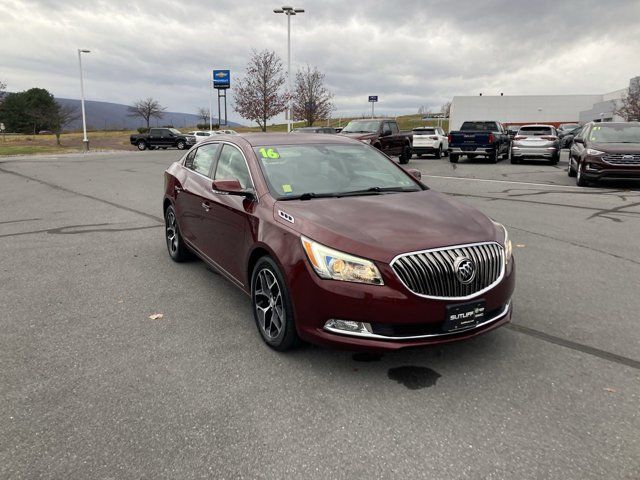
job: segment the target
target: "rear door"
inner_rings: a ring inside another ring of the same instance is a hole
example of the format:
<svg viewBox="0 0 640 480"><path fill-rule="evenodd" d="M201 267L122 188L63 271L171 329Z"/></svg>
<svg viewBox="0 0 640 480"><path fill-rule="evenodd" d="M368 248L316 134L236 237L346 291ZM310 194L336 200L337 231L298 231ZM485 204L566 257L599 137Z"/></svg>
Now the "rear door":
<svg viewBox="0 0 640 480"><path fill-rule="evenodd" d="M212 183L211 172L220 144L214 143L200 146L189 152L184 165L188 172L182 184L182 191L176 196L176 206L183 237L201 251L203 251L205 238L203 213L206 207L205 203L208 199L212 190Z"/></svg>
<svg viewBox="0 0 640 480"><path fill-rule="evenodd" d="M151 128L149 132L149 145L155 147L164 145L163 144L162 136L163 132L163 129L159 128Z"/></svg>

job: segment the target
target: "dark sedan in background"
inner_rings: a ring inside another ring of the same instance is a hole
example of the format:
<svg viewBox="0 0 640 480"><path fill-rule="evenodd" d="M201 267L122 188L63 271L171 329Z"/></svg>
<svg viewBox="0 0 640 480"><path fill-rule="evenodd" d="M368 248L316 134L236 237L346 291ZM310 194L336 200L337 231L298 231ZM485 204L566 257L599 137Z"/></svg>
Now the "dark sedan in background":
<svg viewBox="0 0 640 480"><path fill-rule="evenodd" d="M275 350L287 350L300 340L352 349L385 350L462 340L491 330L510 321L515 278L511 244L506 229L473 208L434 191L420 182L418 171L406 171L374 147L343 136L325 135L254 134L213 138L199 144L165 171L164 207L166 242L171 259L182 262L192 251L251 297L254 320L264 341Z"/></svg>
<svg viewBox="0 0 640 480"><path fill-rule="evenodd" d="M591 182L608 179L613 180L624 180L629 179L640 180L640 122L593 122L586 125L573 140L569 155L569 162L568 175L576 178L577 186L586 186Z"/></svg>

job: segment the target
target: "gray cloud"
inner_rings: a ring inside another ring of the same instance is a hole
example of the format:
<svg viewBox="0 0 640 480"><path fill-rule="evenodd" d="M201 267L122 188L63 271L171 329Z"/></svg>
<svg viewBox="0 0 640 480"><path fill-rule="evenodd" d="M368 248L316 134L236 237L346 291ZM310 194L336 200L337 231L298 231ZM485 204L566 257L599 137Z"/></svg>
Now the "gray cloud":
<svg viewBox="0 0 640 480"><path fill-rule="evenodd" d="M640 74L637 56L640 46L640 1L607 1L559 2L555 0L524 1L382 1L350 2L333 0L301 1L294 5L308 11L292 19L293 68L305 63L317 66L326 73L327 82L335 94L336 114L344 116L368 112L367 94L379 94L378 112L389 114L414 113L420 104L436 108L456 94L541 94L600 93L624 87L630 77ZM93 52L84 58L87 98L128 104L139 97L153 96L173 111L194 112L198 107L208 105L210 67L231 68L234 77L241 76L251 49L274 49L286 60L285 16L271 13L279 4L260 1L102 1L88 2L5 0L0 4L0 79L6 80L11 91L41 86L61 97L79 97L76 47L90 48ZM234 112L229 119L241 120Z"/></svg>

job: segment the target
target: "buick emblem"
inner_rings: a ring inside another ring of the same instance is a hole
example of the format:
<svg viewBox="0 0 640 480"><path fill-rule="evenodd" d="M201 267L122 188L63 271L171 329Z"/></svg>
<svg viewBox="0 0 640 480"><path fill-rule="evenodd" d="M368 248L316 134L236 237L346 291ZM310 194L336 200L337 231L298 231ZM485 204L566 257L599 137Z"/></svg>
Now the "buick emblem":
<svg viewBox="0 0 640 480"><path fill-rule="evenodd" d="M476 264L470 258L466 257L458 257L454 263L454 269L457 279L463 284L467 284L471 283L474 279L476 274Z"/></svg>
<svg viewBox="0 0 640 480"><path fill-rule="evenodd" d="M623 155L622 158L624 160L633 160L634 158L634 156L632 155Z"/></svg>

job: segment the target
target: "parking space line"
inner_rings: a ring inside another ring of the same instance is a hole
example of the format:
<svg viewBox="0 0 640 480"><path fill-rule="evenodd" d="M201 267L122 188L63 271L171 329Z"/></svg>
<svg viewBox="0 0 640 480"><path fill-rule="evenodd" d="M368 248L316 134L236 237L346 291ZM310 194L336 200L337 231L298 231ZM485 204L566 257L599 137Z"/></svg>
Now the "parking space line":
<svg viewBox="0 0 640 480"><path fill-rule="evenodd" d="M616 363L640 370L640 361L619 355L600 349L575 342L552 335L540 331L514 323L509 323L505 328L527 335L537 338L544 341L594 356Z"/></svg>

